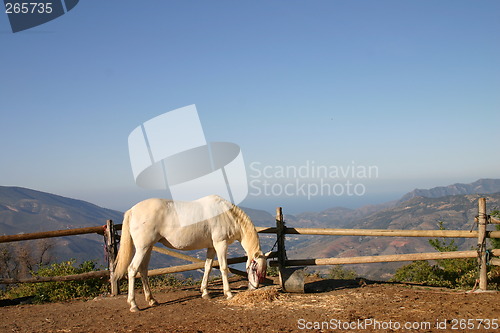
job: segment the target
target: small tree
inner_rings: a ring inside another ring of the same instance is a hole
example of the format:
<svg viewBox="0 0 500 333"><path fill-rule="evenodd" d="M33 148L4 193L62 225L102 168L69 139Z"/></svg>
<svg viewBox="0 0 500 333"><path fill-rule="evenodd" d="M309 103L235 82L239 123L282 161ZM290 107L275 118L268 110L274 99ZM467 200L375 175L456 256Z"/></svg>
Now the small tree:
<svg viewBox="0 0 500 333"><path fill-rule="evenodd" d="M477 276L477 264L475 259L471 258L465 259L445 259L437 260L435 265L430 264L426 261L415 261L411 264L403 266L396 271L393 281L426 283L427 285L455 288L460 287L462 288L474 286ZM454 240L448 241L444 239L432 239L428 242L433 248L440 252L447 252L456 251L458 248ZM440 230L445 230L443 221L439 221L438 226Z"/></svg>
<svg viewBox="0 0 500 333"><path fill-rule="evenodd" d="M491 238L490 241L491 245L493 249L500 249L500 238ZM498 210L493 210L490 215L494 217L500 218L500 211ZM497 224L494 228L498 231L500 231L500 224Z"/></svg>
<svg viewBox="0 0 500 333"><path fill-rule="evenodd" d="M0 277L5 278L10 278L19 279L29 277L31 272L36 271L38 268L48 264L53 258L52 253L52 249L54 245L53 241L48 239L36 240L28 241L6 245L4 244L0 246Z"/></svg>
<svg viewBox="0 0 500 333"><path fill-rule="evenodd" d="M491 266L490 270L488 273L488 280L492 286L496 288L496 289L500 289L500 266ZM491 245L493 249L500 249L500 239L498 238L491 238L490 241ZM500 211L498 210L493 210L490 215L494 217L500 218ZM496 224L495 229L500 232L500 224Z"/></svg>

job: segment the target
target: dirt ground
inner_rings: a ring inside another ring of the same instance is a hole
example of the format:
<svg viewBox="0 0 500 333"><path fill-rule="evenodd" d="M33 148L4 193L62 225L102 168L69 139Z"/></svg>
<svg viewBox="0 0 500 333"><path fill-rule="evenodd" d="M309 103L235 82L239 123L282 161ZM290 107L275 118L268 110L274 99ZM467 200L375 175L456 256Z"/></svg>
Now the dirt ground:
<svg viewBox="0 0 500 333"><path fill-rule="evenodd" d="M265 287L253 292L246 291L246 281L239 278L231 278L234 298L229 300L223 299L221 283L212 284L210 288L212 299L202 300L196 286L174 290L170 289L154 294L160 305L155 307L147 307L142 293L136 293L138 305L142 310L137 313L130 313L125 294L116 297L104 296L89 300L76 300L69 302L38 305L28 304L1 306L0 332L224 332L468 332L500 332L500 305L498 293L470 293L408 285L369 282L361 280L354 281L324 280L306 280L306 294L289 294L281 292L276 285Z"/></svg>

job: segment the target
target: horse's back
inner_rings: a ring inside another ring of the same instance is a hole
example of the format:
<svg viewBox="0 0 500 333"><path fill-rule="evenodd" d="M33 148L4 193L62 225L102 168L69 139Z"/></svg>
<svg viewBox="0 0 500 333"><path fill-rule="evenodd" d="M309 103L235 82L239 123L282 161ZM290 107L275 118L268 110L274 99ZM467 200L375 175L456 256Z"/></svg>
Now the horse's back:
<svg viewBox="0 0 500 333"><path fill-rule="evenodd" d="M165 209L170 203L171 205L172 200L163 199L157 198L151 198L142 201L136 204L130 209L134 215L138 215L149 214L153 213L156 214L161 213L161 211Z"/></svg>
<svg viewBox="0 0 500 333"><path fill-rule="evenodd" d="M230 243L239 238L239 231L230 212L231 203L217 196L212 195L193 202L180 202L164 199L154 198L141 201L130 209L132 218L130 226L132 233L136 234L137 239L141 238L149 242L155 242L159 241L172 248L186 250L198 249L212 247L214 241L226 240Z"/></svg>

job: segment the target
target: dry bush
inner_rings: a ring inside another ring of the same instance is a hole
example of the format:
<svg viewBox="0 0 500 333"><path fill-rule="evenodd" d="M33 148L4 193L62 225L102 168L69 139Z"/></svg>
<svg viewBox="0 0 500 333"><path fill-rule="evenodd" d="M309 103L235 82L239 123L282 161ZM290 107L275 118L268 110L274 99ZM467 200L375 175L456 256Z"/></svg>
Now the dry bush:
<svg viewBox="0 0 500 333"><path fill-rule="evenodd" d="M38 240L34 240L0 245L0 278L10 278L19 279L26 278L31 276L31 272L35 271L40 267L46 265L53 260L52 250L54 243L51 239L40 239Z"/></svg>

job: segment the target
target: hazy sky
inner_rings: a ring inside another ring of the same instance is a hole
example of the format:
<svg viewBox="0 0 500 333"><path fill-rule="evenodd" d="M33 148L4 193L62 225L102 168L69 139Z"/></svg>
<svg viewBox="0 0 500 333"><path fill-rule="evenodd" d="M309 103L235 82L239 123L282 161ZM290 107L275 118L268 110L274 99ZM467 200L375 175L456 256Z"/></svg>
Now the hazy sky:
<svg viewBox="0 0 500 333"><path fill-rule="evenodd" d="M0 185L21 186L86 200L108 208L124 210L143 198L162 195L135 186L126 140L133 129L153 117L184 106L196 104L207 141L236 142L241 148L248 174L254 185L243 205L270 210L281 204L288 213L345 205L351 207L393 200L412 189L474 181L480 178L500 178L500 1L246 1L84 1L64 16L33 29L12 34L6 14L0 12L0 101L1 123ZM331 190L346 190L342 195L320 193L304 199L300 185L321 184L320 180L302 176L298 185L293 178L278 178L280 168L298 169L302 166L311 171L314 165L328 169L376 167L377 173L367 177L323 177ZM277 195L280 188L264 196L265 180L280 187L290 183L288 194ZM347 181L362 185L363 195L347 195Z"/></svg>

